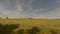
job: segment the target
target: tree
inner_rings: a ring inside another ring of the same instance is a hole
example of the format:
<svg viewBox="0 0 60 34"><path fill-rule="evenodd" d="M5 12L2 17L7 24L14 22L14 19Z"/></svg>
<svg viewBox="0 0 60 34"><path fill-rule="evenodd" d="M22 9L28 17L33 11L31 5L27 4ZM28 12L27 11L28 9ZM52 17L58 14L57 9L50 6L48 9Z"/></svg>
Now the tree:
<svg viewBox="0 0 60 34"><path fill-rule="evenodd" d="M33 18L28 18L31 19Z"/></svg>
<svg viewBox="0 0 60 34"><path fill-rule="evenodd" d="M41 30L37 27L32 27L32 29L28 30L28 34L38 34L40 31Z"/></svg>
<svg viewBox="0 0 60 34"><path fill-rule="evenodd" d="M5 18L8 19L8 17Z"/></svg>

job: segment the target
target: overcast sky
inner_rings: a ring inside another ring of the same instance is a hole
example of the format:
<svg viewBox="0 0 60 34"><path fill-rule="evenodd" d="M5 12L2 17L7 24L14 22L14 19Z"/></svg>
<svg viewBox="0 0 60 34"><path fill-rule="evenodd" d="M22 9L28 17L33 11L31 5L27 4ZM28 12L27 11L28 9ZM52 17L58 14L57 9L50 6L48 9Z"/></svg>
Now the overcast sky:
<svg viewBox="0 0 60 34"><path fill-rule="evenodd" d="M17 18L22 18L27 17L40 18L60 18L60 0L0 0L0 17L4 17Z"/></svg>

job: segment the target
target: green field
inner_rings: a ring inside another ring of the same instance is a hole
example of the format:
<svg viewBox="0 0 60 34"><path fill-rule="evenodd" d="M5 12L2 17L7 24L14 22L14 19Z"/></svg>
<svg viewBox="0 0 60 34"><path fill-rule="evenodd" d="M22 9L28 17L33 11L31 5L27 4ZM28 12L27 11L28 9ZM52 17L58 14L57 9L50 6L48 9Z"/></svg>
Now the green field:
<svg viewBox="0 0 60 34"><path fill-rule="evenodd" d="M60 20L58 19L48 19L36 18L28 19L30 18L11 18L5 19L7 18L1 18L0 21L0 23L5 24L20 24L20 28L16 29L17 30L21 28L24 29L28 29L34 26L36 26L42 29L41 33L44 34L42 33L43 31L45 34L49 34L51 32L48 30L53 29L55 29L57 32L57 29L60 33Z"/></svg>
<svg viewBox="0 0 60 34"><path fill-rule="evenodd" d="M48 19L36 18L28 19L30 18L12 18L4 19L6 18L1 18L0 21L0 23L5 24L19 24L24 27L37 26L41 27L39 26L47 27L54 27L59 26L60 24L60 20L58 19ZM57 27L57 28L58 28L59 27Z"/></svg>

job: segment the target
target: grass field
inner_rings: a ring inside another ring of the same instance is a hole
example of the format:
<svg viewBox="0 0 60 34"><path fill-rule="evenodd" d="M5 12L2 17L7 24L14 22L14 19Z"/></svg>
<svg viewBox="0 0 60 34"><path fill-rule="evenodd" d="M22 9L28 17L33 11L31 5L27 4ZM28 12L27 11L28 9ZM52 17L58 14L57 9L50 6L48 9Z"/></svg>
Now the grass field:
<svg viewBox="0 0 60 34"><path fill-rule="evenodd" d="M47 34L48 34L49 34L49 30L51 29L55 29L60 30L60 20L58 19L48 19L36 18L28 19L30 18L12 18L4 19L6 18L1 18L0 21L0 23L5 24L20 24L20 28L26 29L24 28L30 28L34 26L41 27L39 28L44 29L42 31ZM60 31L59 30L59 32L60 32ZM43 34L43 33L42 32L42 34ZM48 33L47 33L47 32L48 32Z"/></svg>
<svg viewBox="0 0 60 34"><path fill-rule="evenodd" d="M0 23L5 24L19 24L23 26L24 27L34 26L38 26L45 25L42 27L59 27L60 25L60 20L58 19L48 19L36 18L28 19L30 18L7 18L9 19L2 18L1 20L0 18Z"/></svg>

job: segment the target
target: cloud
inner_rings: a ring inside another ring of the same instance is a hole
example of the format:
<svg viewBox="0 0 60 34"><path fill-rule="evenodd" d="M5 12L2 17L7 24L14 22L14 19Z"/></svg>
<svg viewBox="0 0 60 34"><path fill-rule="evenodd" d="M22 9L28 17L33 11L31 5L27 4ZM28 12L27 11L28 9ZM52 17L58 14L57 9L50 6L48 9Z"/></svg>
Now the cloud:
<svg viewBox="0 0 60 34"><path fill-rule="evenodd" d="M60 18L60 0L45 0L47 1L43 0L4 0L2 1L0 0L1 1L0 4L0 17L7 17L16 18L14 17L19 18L26 17L27 19L27 17L40 18Z"/></svg>
<svg viewBox="0 0 60 34"><path fill-rule="evenodd" d="M23 16L24 15L19 12L19 10L17 8L15 9L15 7L13 7L11 8L11 6L8 5L10 4L11 2L9 3L9 1L7 1L8 2L5 1L0 3L0 17L4 17L5 18L5 17L10 17L10 18L20 18L20 17L25 17ZM6 3L8 3L7 5ZM5 6L4 4L6 4ZM22 11L20 10L20 11ZM5 3L6 2L6 3ZM9 6L9 7L8 6Z"/></svg>

